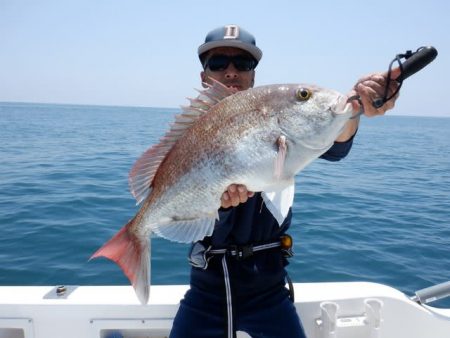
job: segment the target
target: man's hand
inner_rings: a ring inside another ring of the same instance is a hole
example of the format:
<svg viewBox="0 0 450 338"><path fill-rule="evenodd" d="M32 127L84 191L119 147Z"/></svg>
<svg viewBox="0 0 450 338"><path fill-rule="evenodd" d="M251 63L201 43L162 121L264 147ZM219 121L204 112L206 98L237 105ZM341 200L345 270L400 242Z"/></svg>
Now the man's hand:
<svg viewBox="0 0 450 338"><path fill-rule="evenodd" d="M374 108L372 102L376 99L383 98L386 84L387 82L387 73L375 73L364 77L359 80L353 89L355 93L359 95L364 108L364 114L369 117L380 115L384 115L389 110L393 108L398 97L398 93L391 99L384 103L384 105L379 108ZM395 81L390 81L387 97L390 97L396 90L399 84ZM400 74L400 68L392 69L391 75L391 79L395 80Z"/></svg>
<svg viewBox="0 0 450 338"><path fill-rule="evenodd" d="M393 108L399 95L399 92L391 99L384 103L381 107L377 108L373 107L373 101L384 97L384 93L387 80L387 73L374 73L364 77L359 80L347 96L351 97L359 94L364 110L364 115L370 117L384 115L389 110ZM352 119L347 122L342 132L335 141L340 142L347 142L356 132L359 125L359 117ZM390 81L387 97L389 97L395 92L399 85L395 80L400 74L400 68L392 69L391 75L391 79L395 81ZM352 100L352 107L355 113L360 111L361 107L357 100Z"/></svg>
<svg viewBox="0 0 450 338"><path fill-rule="evenodd" d="M228 208L232 206L235 207L241 203L245 203L248 199L248 198L253 196L254 192L248 191L245 185L231 184L227 189L221 196L221 208Z"/></svg>

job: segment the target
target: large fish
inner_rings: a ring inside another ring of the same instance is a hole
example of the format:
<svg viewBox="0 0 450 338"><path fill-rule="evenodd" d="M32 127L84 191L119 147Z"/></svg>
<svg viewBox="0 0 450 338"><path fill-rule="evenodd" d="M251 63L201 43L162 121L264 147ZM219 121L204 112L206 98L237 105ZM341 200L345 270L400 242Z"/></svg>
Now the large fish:
<svg viewBox="0 0 450 338"><path fill-rule="evenodd" d="M346 96L334 91L308 85L289 84L263 86L236 93L216 81L196 98L191 100L191 106L183 108L183 113L177 117L170 131L161 139L160 143L147 150L137 161L130 172L129 181L132 193L142 205L137 214L110 240L94 254L91 258L102 256L111 259L121 267L133 286L141 303L146 304L149 296L150 264L150 232L171 240L186 243L200 240L212 234L220 205L221 194L233 183L244 184L251 191L261 191L266 205L281 225L293 202L294 192L294 176L307 165L329 149L352 114L353 109Z"/></svg>

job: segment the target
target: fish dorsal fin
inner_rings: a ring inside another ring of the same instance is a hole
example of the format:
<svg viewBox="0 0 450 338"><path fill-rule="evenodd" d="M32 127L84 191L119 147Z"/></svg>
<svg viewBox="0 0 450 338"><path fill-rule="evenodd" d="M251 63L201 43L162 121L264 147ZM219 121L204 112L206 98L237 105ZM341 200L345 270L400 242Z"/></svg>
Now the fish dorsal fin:
<svg viewBox="0 0 450 338"><path fill-rule="evenodd" d="M173 146L178 140L199 118L205 114L216 104L226 97L234 93L235 91L227 87L218 81L210 78L212 84L204 84L206 90L199 90L199 96L194 99L189 99L191 105L181 107L183 112L175 117L175 122L172 124L170 129L160 141L160 142L143 153L133 166L129 174L129 186L131 192L139 205L150 193L153 179L160 165Z"/></svg>
<svg viewBox="0 0 450 338"><path fill-rule="evenodd" d="M205 96L212 100L216 100L217 103L226 97L227 97L237 92L238 90L234 88L230 88L223 84L219 81L211 77L209 77L209 79L212 84L207 83L203 81L203 86L207 89L205 90L200 91L201 96L202 95L206 95Z"/></svg>
<svg viewBox="0 0 450 338"><path fill-rule="evenodd" d="M281 226L287 215L293 203L295 191L294 180L293 180L287 185L283 187L276 187L270 191L265 191L261 194L267 208L272 214L277 221L280 227Z"/></svg>

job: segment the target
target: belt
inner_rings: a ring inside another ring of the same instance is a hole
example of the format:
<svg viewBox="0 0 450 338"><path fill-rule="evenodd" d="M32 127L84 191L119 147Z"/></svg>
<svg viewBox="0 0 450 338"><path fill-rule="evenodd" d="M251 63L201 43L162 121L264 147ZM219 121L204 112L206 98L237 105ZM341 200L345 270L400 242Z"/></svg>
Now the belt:
<svg viewBox="0 0 450 338"><path fill-rule="evenodd" d="M280 248L284 256L288 258L293 256L292 246L293 246L292 236L285 234L277 241L263 244L253 245L255 244L239 245L230 245L225 248L215 248L211 245L207 246L201 242L194 243L188 256L189 263L194 267L203 269L207 269L211 258L216 255L227 255L239 260L243 260L253 256L253 254L257 252L276 248Z"/></svg>

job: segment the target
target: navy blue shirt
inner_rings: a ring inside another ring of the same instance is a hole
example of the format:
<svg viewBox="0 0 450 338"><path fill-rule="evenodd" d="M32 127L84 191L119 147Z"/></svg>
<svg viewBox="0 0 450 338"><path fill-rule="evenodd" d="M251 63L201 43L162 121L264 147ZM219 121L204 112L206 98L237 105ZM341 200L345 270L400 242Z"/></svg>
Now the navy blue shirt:
<svg viewBox="0 0 450 338"><path fill-rule="evenodd" d="M215 248L223 248L230 245L261 244L277 241L290 227L292 216L291 209L281 227L262 201L261 193L256 193L248 201L237 206L219 210L219 219L216 224L212 236L203 240L206 247L211 245ZM284 268L287 264L287 260L283 257L279 248L258 252L244 260L238 261L232 258L228 260L228 266L236 294L250 296L280 283L284 283L286 273ZM197 268L192 268L191 275L191 284L202 289L218 289L223 285L223 276L221 262L217 257L212 257L208 269L204 270ZM345 157L351 149L353 141L353 137L346 142L336 142L321 158L331 161L337 161Z"/></svg>

